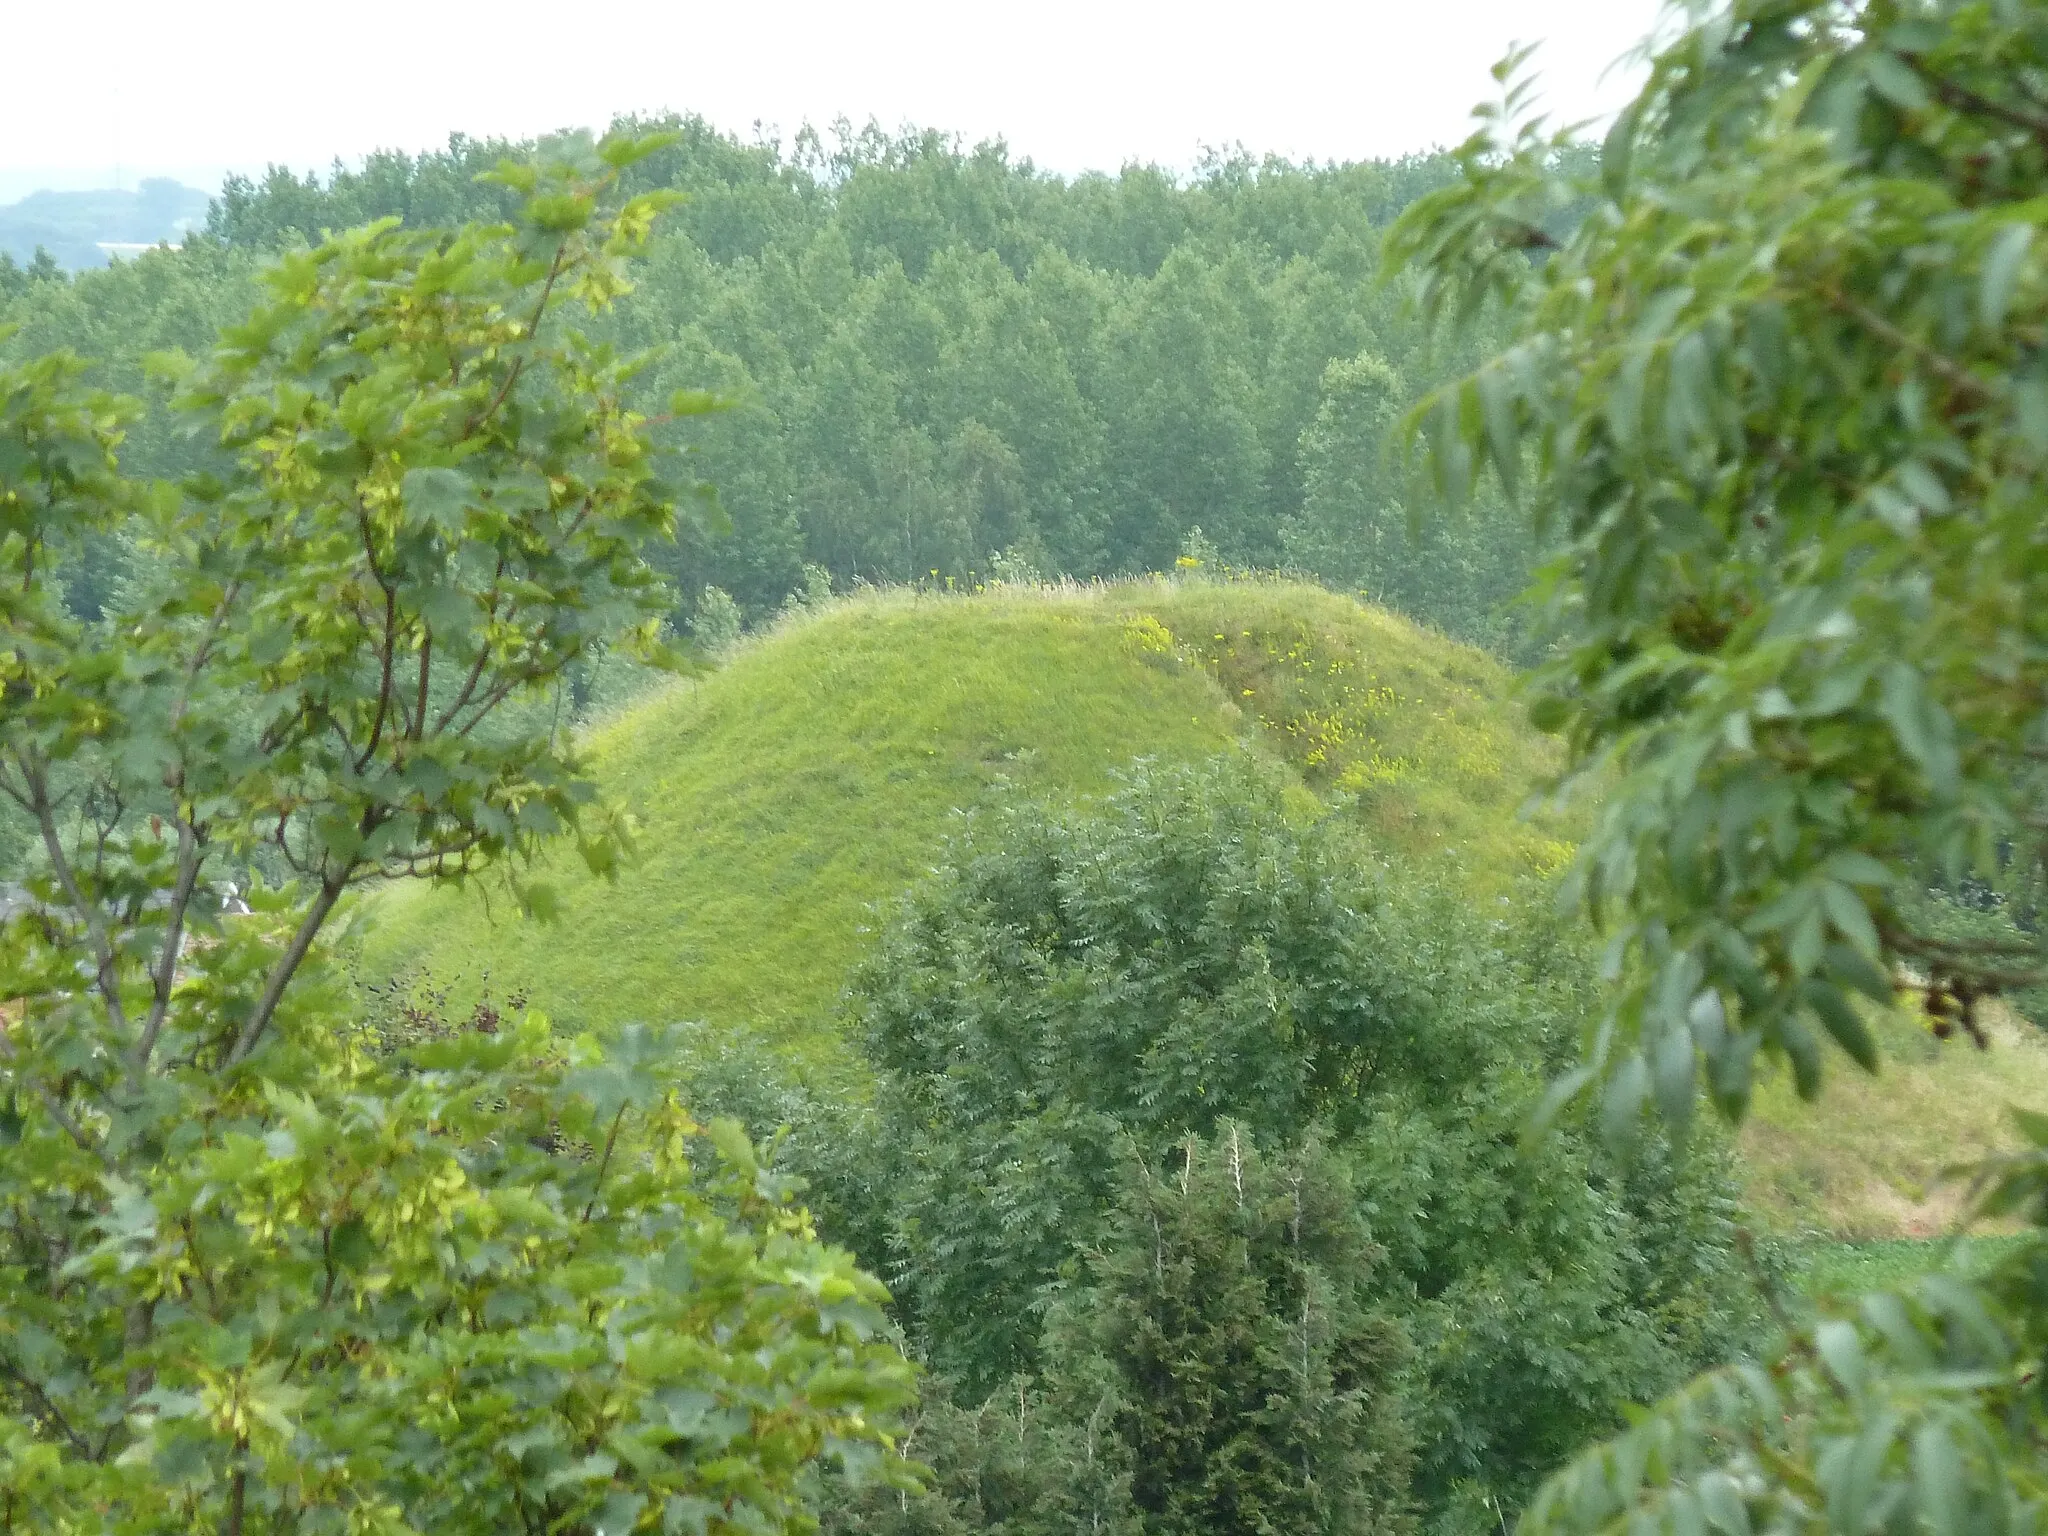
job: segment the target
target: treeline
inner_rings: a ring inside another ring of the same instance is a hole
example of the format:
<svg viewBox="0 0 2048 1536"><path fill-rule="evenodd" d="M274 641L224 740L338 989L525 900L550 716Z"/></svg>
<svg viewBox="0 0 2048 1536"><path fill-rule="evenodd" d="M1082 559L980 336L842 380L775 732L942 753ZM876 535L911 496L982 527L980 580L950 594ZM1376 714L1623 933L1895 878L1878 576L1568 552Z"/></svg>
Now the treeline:
<svg viewBox="0 0 2048 1536"><path fill-rule="evenodd" d="M835 582L971 581L1001 554L1016 568L1085 578L1168 567L1192 542L1236 566L1288 566L1392 603L1457 635L1514 648L1501 610L1530 563L1521 526L1482 507L1469 522L1435 521L1412 536L1400 478L1383 460L1386 427L1410 396L1468 360L1439 352L1378 272L1379 235L1399 209L1452 174L1443 156L1329 167L1216 156L1185 181L1151 166L1063 180L988 144L967 151L939 134L801 133L790 146L742 142L688 118L676 143L634 170L640 187L683 191L630 297L602 327L620 345L663 348L647 398L692 385L715 390L728 409L669 431L719 502L663 559L688 616L707 585L732 594L750 618L775 609L819 567ZM373 155L359 171L230 181L188 246L72 280L13 272L0 290L21 353L67 345L109 362L109 384L139 388L142 357L163 346L200 351L245 302L252 270L274 252L383 216L422 226L503 215L506 193L475 178L521 145L456 137L441 153ZM159 474L194 467L187 441L135 441L128 462ZM79 600L90 607L118 561L85 577Z"/></svg>

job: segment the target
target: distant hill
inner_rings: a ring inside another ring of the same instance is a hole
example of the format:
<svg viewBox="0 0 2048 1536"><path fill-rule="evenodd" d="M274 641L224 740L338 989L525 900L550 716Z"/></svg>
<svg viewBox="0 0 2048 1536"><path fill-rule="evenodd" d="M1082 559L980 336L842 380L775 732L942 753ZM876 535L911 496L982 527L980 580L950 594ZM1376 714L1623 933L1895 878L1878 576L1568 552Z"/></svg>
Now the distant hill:
<svg viewBox="0 0 2048 1536"><path fill-rule="evenodd" d="M689 1019L771 1040L802 1070L836 1078L852 1061L833 1031L834 1001L881 908L927 870L957 817L1007 790L1054 798L1099 792L1135 756L1192 761L1247 741L1297 772L1305 813L1333 801L1358 830L1362 854L1402 868L1449 864L1482 903L1539 885L1569 857L1568 829L1520 819L1516 812L1555 761L1554 745L1525 725L1506 670L1481 653L1322 588L1282 582L1159 582L950 596L872 593L785 621L705 679L668 684L588 735L600 781L641 820L639 861L609 886L564 856L545 871L563 899L560 921L542 926L515 917L504 892L396 888L371 901L362 970L373 981L408 972L465 1011L485 982L497 1003L522 993L564 1025L601 1029L630 1019ZM1872 1081L1839 1059L1820 1106L1793 1106L1788 1085L1767 1081L1740 1141L1752 1211L1776 1231L1855 1241L1932 1235L1947 1228L1960 1202L1938 1183L1943 1167L2007 1142L2006 1101L2048 1110L2048 1040L2027 1024L1999 1021L1992 1052L1936 1043L1903 1015L1877 1021L1888 1046L1884 1075ZM1862 1250L1822 1248L1837 1268Z"/></svg>
<svg viewBox="0 0 2048 1536"><path fill-rule="evenodd" d="M212 197L207 192L161 178L144 180L136 190L40 191L0 209L0 252L25 265L40 247L49 251L59 265L71 271L105 265L114 254L163 242L177 243L190 231L204 226Z"/></svg>

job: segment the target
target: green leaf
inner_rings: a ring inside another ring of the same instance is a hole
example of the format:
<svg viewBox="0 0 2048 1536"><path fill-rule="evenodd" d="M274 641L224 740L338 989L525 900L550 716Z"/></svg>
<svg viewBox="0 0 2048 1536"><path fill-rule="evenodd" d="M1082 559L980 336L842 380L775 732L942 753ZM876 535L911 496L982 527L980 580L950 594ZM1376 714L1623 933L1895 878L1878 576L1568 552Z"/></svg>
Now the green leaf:
<svg viewBox="0 0 2048 1536"><path fill-rule="evenodd" d="M1857 849L1844 849L1830 855L1823 866L1826 873L1834 879L1854 886L1889 887L1897 881L1889 865Z"/></svg>
<svg viewBox="0 0 2048 1536"><path fill-rule="evenodd" d="M2004 324L2014 290L2034 237L2033 226L2023 223L2015 223L2003 228L1993 240L1985 257L1980 277L1979 302L1980 319L1987 330L1995 330Z"/></svg>
<svg viewBox="0 0 2048 1536"><path fill-rule="evenodd" d="M1936 794L1946 796L1954 793L1960 772L1946 714L1927 693L1920 672L1908 662L1896 661L1888 665L1881 675L1880 710L1902 748L1927 775Z"/></svg>
<svg viewBox="0 0 2048 1536"><path fill-rule="evenodd" d="M1696 1096L1696 1053L1693 1039L1688 1030L1681 1026L1664 1028L1658 1039L1651 1058L1655 1092L1660 1116L1673 1132L1682 1135L1690 1120Z"/></svg>
<svg viewBox="0 0 2048 1536"><path fill-rule="evenodd" d="M1879 1054L1875 1040L1855 1007L1835 987L1824 981L1814 980L1805 984L1800 994L1831 1036L1864 1071L1874 1074L1879 1070Z"/></svg>
<svg viewBox="0 0 2048 1536"><path fill-rule="evenodd" d="M1895 105L1909 111L1926 111L1933 103L1926 84L1912 68L1891 51L1880 48L1871 51L1864 60L1864 73L1872 88L1881 96Z"/></svg>
<svg viewBox="0 0 2048 1536"><path fill-rule="evenodd" d="M608 1495L592 1524L592 1536L631 1536L646 1505L646 1498L638 1493L619 1491Z"/></svg>
<svg viewBox="0 0 2048 1536"><path fill-rule="evenodd" d="M601 161L616 170L628 167L682 141L682 134L673 130L642 135L620 134L608 135L599 143L597 152Z"/></svg>
<svg viewBox="0 0 2048 1536"><path fill-rule="evenodd" d="M1719 1469L1708 1472L1699 1479L1697 1489L1701 1509L1711 1527L1727 1536L1750 1536L1751 1527L1746 1506L1733 1479Z"/></svg>
<svg viewBox="0 0 2048 1536"><path fill-rule="evenodd" d="M1604 396L1604 413L1615 440L1624 450L1632 450L1637 444L1640 433L1647 376L1654 349L1647 345L1636 345L1625 355Z"/></svg>
<svg viewBox="0 0 2048 1536"><path fill-rule="evenodd" d="M444 467L426 467L409 470L402 479L402 495L408 512L427 521L452 537L460 534L469 510L478 504L475 485L463 471Z"/></svg>
<svg viewBox="0 0 2048 1536"><path fill-rule="evenodd" d="M1558 1114L1599 1076L1592 1067L1580 1066L1560 1075L1549 1083L1528 1120L1525 1141L1533 1142L1541 1137L1555 1121Z"/></svg>
<svg viewBox="0 0 2048 1536"><path fill-rule="evenodd" d="M1952 503L1949 491L1928 464L1918 459L1908 459L1897 468L1896 477L1901 487L1919 508L1930 514L1941 515L1950 511Z"/></svg>
<svg viewBox="0 0 2048 1536"><path fill-rule="evenodd" d="M1822 906L1832 927L1848 942L1866 954L1877 955L1881 948L1876 927L1862 898L1848 885L1836 880L1826 880L1821 883Z"/></svg>
<svg viewBox="0 0 2048 1536"><path fill-rule="evenodd" d="M1780 1015L1778 1022L1778 1037L1793 1068L1795 1091L1802 1100L1810 1101L1817 1097L1823 1080L1823 1071L1820 1043L1806 1027L1798 1014L1789 1011Z"/></svg>
<svg viewBox="0 0 2048 1536"><path fill-rule="evenodd" d="M725 1161L736 1169L751 1173L758 1168L757 1156L751 1139L742 1123L730 1117L716 1117L704 1126L705 1134Z"/></svg>
<svg viewBox="0 0 2048 1536"><path fill-rule="evenodd" d="M705 389L681 389L673 392L669 399L669 410L671 415L680 418L703 416L728 408L731 402L716 392Z"/></svg>
<svg viewBox="0 0 2048 1536"><path fill-rule="evenodd" d="M374 1246L368 1224L361 1217L351 1217L334 1227L329 1242L329 1248L335 1263L346 1270L359 1271L366 1267L374 1255Z"/></svg>
<svg viewBox="0 0 2048 1536"><path fill-rule="evenodd" d="M1876 1003L1887 1006L1893 1002L1894 990L1890 979L1867 953L1845 944L1828 944L1825 954L1825 962L1829 974Z"/></svg>
<svg viewBox="0 0 2048 1536"><path fill-rule="evenodd" d="M2048 379L2036 374L2026 374L2015 378L2012 384L2012 396L2017 424L2024 439L2038 456L2048 456Z"/></svg>
<svg viewBox="0 0 2048 1536"><path fill-rule="evenodd" d="M1521 451L1516 419L1516 403L1513 383L1504 367L1490 366L1477 373L1476 380L1490 453L1504 492L1511 503L1517 500Z"/></svg>
<svg viewBox="0 0 2048 1536"><path fill-rule="evenodd" d="M1603 142L1601 157L1601 173L1609 196L1618 201L1625 195L1640 111L1639 102L1632 102L1617 114Z"/></svg>
<svg viewBox="0 0 2048 1536"><path fill-rule="evenodd" d="M1836 1382L1844 1391L1854 1394L1862 1391L1868 1376L1868 1363L1860 1337L1853 1324L1839 1319L1821 1321L1814 1331L1814 1347Z"/></svg>
<svg viewBox="0 0 2048 1536"><path fill-rule="evenodd" d="M1610 1144L1619 1146L1628 1142L1632 1137L1651 1088L1651 1075L1648 1064L1640 1052L1631 1052L1609 1077L1603 1098L1601 1120L1603 1133Z"/></svg>
<svg viewBox="0 0 2048 1536"><path fill-rule="evenodd" d="M1671 349L1666 410L1671 450L1675 456L1682 456L1691 448L1693 438L1706 434L1712 427L1711 397L1713 392L1712 361L1705 337L1695 330L1682 335Z"/></svg>
<svg viewBox="0 0 2048 1536"><path fill-rule="evenodd" d="M1824 909L1819 901L1810 898L1791 925L1786 947L1786 952L1794 974L1801 977L1811 974L1820 962L1826 943Z"/></svg>
<svg viewBox="0 0 2048 1536"><path fill-rule="evenodd" d="M1915 1500L1929 1536L1958 1536L1964 1526L1966 1507L1962 1458L1945 1425L1935 1418L1919 1425L1912 1442L1912 1460Z"/></svg>

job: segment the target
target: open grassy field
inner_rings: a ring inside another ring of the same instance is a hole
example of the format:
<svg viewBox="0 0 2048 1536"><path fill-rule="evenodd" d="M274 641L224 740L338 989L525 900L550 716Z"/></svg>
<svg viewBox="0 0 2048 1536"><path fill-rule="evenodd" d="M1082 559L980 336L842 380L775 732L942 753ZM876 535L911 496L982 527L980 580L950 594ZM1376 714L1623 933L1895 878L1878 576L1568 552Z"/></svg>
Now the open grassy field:
<svg viewBox="0 0 2048 1536"><path fill-rule="evenodd" d="M429 978L461 1009L486 985L497 999L521 993L568 1025L601 1028L631 1019L702 1020L713 1033L745 1032L828 1074L850 1064L832 1028L838 989L886 906L929 867L959 818L1005 793L1059 800L1100 792L1136 756L1185 761L1239 748L1263 753L1295 774L1304 815L1331 812L1354 825L1366 853L1399 868L1447 862L1478 901L1539 890L1569 856L1570 827L1518 814L1555 763L1553 745L1527 728L1504 669L1482 654L1337 594L1289 582L1153 582L962 595L872 592L789 618L703 678L665 684L587 736L599 781L640 820L640 857L614 884L592 879L566 857L545 871L561 892L561 919L545 926L518 919L503 892L397 889L375 900L361 966L367 976ZM2004 1142L2003 1103L2048 1109L2048 1043L2030 1025L1994 1020L1992 1051L1940 1044L1904 1017L1878 1021L1888 1052L1883 1075L1869 1080L1839 1057L1820 1106L1799 1105L1785 1083L1767 1083L1740 1141L1752 1207L1767 1225L1811 1246L1822 1274L1857 1273L1861 1243L1930 1237L1949 1229L1960 1200L1940 1172Z"/></svg>

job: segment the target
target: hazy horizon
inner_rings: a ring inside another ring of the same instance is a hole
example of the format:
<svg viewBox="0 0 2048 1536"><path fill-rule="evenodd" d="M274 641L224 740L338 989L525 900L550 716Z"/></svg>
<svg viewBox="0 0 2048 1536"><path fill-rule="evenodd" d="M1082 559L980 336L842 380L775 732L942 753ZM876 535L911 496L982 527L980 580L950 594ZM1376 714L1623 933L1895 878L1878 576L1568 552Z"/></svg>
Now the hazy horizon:
<svg viewBox="0 0 2048 1536"><path fill-rule="evenodd" d="M1147 161L1186 171L1207 147L1322 161L1385 158L1457 142L1468 132L1470 107L1493 90L1486 70L1515 41L1537 41L1546 101L1559 118L1600 118L1624 100L1636 75L1608 67L1639 42L1659 15L1659 0L1448 0L1429 8L1383 1L1275 0L1262 10L1141 0L1049 0L1026 18L923 0L891 0L863 11L798 0L773 12L616 0L601 33L526 0L479 13L443 0L364 0L338 28L331 13L279 13L252 0L207 0L177 9L115 0L91 13L48 7L10 23L20 53L45 61L0 102L0 204L43 190L102 190L161 175L215 193L223 176L283 164L303 175L386 148L415 153L444 146L451 132L521 138L567 126L599 126L621 113L696 112L725 132L789 139L800 125L847 121L937 129L971 143L1001 137L1015 156L1067 175Z"/></svg>

